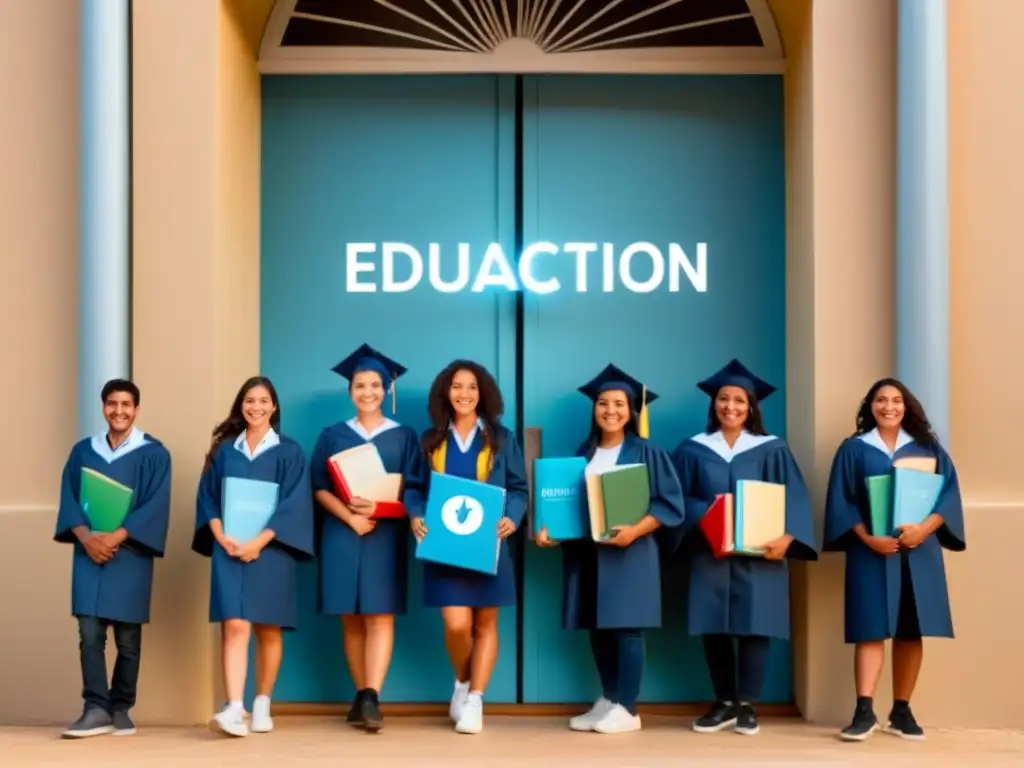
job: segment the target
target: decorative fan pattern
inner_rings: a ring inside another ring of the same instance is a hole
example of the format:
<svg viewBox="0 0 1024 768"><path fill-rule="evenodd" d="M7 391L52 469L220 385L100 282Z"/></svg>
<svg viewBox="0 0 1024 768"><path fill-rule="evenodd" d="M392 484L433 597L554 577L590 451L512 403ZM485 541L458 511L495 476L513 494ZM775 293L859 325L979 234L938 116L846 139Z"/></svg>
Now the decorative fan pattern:
<svg viewBox="0 0 1024 768"><path fill-rule="evenodd" d="M398 48L485 54L514 39L528 39L548 54L639 48L762 47L763 40L746 0L297 0L281 41L281 47L353 47Z"/></svg>

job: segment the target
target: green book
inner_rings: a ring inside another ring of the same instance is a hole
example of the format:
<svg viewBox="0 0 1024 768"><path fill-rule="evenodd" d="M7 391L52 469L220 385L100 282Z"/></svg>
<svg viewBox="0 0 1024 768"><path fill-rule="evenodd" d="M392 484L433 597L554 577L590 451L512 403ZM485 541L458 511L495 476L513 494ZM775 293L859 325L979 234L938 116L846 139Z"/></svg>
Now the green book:
<svg viewBox="0 0 1024 768"><path fill-rule="evenodd" d="M872 536L891 536L893 532L892 523L893 478L891 474L865 477L865 482L867 487L870 515L870 531Z"/></svg>
<svg viewBox="0 0 1024 768"><path fill-rule="evenodd" d="M646 464L618 465L600 474L592 475L587 478L587 492L590 511L592 539L597 540L607 539L611 530L617 526L635 525L648 513L650 502L650 481Z"/></svg>
<svg viewBox="0 0 1024 768"><path fill-rule="evenodd" d="M132 505L134 493L133 489L121 484L90 468L83 468L81 473L80 502L83 511L93 531L104 533L112 532L121 527Z"/></svg>

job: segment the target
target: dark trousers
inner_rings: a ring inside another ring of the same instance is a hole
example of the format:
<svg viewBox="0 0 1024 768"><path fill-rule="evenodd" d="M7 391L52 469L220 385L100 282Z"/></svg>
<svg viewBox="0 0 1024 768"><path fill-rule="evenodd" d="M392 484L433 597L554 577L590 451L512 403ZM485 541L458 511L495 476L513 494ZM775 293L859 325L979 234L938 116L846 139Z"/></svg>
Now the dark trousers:
<svg viewBox="0 0 1024 768"><path fill-rule="evenodd" d="M706 660L717 700L736 702L754 702L759 698L765 677L769 652L769 638L761 636L704 635L703 641Z"/></svg>
<svg viewBox="0 0 1024 768"><path fill-rule="evenodd" d="M88 616L78 616L80 656L83 685L82 695L87 707L96 706L109 712L130 710L135 704L140 665L142 628L140 624L124 623ZM112 680L108 683L105 648L108 627L113 627L114 640L118 651Z"/></svg>
<svg viewBox="0 0 1024 768"><path fill-rule="evenodd" d="M591 630L590 635L591 648L602 686L602 695L608 700L620 705L632 714L636 715L636 707L640 692L645 658L645 643L642 629L610 629L608 630Z"/></svg>

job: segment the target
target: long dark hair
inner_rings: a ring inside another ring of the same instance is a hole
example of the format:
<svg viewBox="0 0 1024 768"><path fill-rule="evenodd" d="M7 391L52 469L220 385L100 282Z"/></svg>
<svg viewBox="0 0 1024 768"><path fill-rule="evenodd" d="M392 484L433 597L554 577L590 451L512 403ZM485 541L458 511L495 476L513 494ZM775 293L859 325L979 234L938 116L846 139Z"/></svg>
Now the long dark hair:
<svg viewBox="0 0 1024 768"><path fill-rule="evenodd" d="M206 456L204 467L204 472L209 468L214 454L221 444L229 440L233 440L246 429L247 423L242 412L242 404L249 391L258 386L264 386L269 393L273 405L275 409L270 420L270 425L275 431L279 431L281 419L281 410L276 389L269 378L261 376L254 376L245 381L236 395L227 418L218 424L213 431L210 449Z"/></svg>
<svg viewBox="0 0 1024 768"><path fill-rule="evenodd" d="M748 415L744 424L743 428L752 435L763 436L768 434L763 424L763 418L759 402L749 390L742 388L747 397L748 405ZM715 406L720 389L710 401L705 433L711 434L717 431L722 427L717 414Z"/></svg>
<svg viewBox="0 0 1024 768"><path fill-rule="evenodd" d="M876 428L877 424L872 411L872 404L881 388L890 386L898 390L903 398L905 410L901 425L902 429L919 444L932 447L938 446L938 441L921 403L901 381L890 376L877 381L871 386L861 403L857 412L855 436L864 434Z"/></svg>
<svg viewBox="0 0 1024 768"><path fill-rule="evenodd" d="M459 371L464 370L473 374L477 382L479 397L476 413L486 426L483 436L486 446L496 453L500 448L500 419L504 411L503 397L493 376L481 365L472 361L460 359L452 362L436 376L430 388L428 398L428 413L432 426L424 433L421 443L424 452L429 457L447 438L450 424L455 416L450 400L450 391L454 377Z"/></svg>

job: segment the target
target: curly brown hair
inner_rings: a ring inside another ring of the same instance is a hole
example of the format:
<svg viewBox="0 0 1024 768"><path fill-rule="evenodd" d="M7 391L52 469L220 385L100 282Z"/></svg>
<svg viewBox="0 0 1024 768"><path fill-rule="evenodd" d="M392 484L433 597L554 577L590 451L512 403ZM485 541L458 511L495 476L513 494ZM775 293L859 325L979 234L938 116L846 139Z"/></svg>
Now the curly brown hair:
<svg viewBox="0 0 1024 768"><path fill-rule="evenodd" d="M905 410L901 425L902 429L918 443L925 446L934 447L939 444L921 403L905 385L897 379L889 377L875 382L870 388L861 403L857 412L855 436L864 434L876 428L877 424L872 411L872 404L880 389L886 386L895 387L900 393L904 402Z"/></svg>
<svg viewBox="0 0 1024 768"><path fill-rule="evenodd" d="M487 427L482 434L486 444L495 454L501 449L501 428L500 419L504 412L503 397L493 376L481 365L470 360L458 359L446 366L435 378L430 388L428 398L428 410L431 426L423 435L421 442L424 453L429 457L447 438L450 424L455 416L450 399L450 391L454 377L460 371L467 371L476 378L479 395L477 414Z"/></svg>

